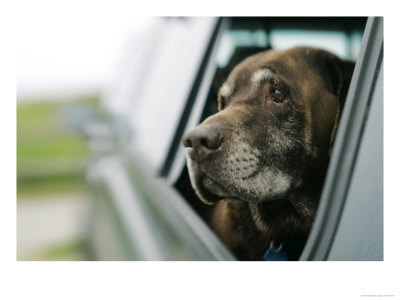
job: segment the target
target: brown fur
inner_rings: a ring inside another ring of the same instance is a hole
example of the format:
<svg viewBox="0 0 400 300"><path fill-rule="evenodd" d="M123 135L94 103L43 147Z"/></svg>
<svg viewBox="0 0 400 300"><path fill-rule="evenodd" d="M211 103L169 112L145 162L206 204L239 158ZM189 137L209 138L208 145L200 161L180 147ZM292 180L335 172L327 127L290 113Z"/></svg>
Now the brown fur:
<svg viewBox="0 0 400 300"><path fill-rule="evenodd" d="M272 242L280 244L290 260L298 259L313 223L329 160L331 150L354 65L320 49L308 48L295 48L290 50L261 52L244 60L232 71L218 97L220 111L207 119L185 136L184 143L188 149L188 166L192 184L200 199L209 204L216 203L210 222L211 226L237 257L243 260L261 260ZM278 97L283 94L283 101Z"/></svg>

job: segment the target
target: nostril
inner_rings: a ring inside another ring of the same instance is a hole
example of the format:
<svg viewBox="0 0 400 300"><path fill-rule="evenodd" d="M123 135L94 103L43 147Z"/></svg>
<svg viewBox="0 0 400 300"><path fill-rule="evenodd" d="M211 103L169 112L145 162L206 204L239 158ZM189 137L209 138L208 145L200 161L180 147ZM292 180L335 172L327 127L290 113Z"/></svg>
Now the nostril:
<svg viewBox="0 0 400 300"><path fill-rule="evenodd" d="M211 148L209 146L209 142L207 138L203 137L205 138L200 138L200 145L201 145L207 148Z"/></svg>
<svg viewBox="0 0 400 300"><path fill-rule="evenodd" d="M192 141L190 137L186 136L187 137L184 137L183 143L185 147L187 147L192 148L193 146L193 145Z"/></svg>
<svg viewBox="0 0 400 300"><path fill-rule="evenodd" d="M201 145L202 145L207 148L213 150L217 149L221 144L221 140L222 141L219 135L212 135L208 137L201 140Z"/></svg>

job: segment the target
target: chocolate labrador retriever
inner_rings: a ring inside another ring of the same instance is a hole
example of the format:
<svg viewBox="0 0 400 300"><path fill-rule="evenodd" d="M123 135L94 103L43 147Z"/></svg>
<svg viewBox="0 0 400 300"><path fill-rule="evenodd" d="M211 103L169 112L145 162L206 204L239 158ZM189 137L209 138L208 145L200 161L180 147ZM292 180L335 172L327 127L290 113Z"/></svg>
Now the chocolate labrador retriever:
<svg viewBox="0 0 400 300"><path fill-rule="evenodd" d="M236 66L220 89L218 95L219 112L210 117L186 134L183 145L187 148L187 162L191 183L200 199L207 204L216 204L209 224L239 260L262 260L271 247L279 247L289 260L298 260L312 226L324 181L333 142L354 67L353 62L343 60L324 50L312 48L296 48L282 51L269 50L249 57Z"/></svg>

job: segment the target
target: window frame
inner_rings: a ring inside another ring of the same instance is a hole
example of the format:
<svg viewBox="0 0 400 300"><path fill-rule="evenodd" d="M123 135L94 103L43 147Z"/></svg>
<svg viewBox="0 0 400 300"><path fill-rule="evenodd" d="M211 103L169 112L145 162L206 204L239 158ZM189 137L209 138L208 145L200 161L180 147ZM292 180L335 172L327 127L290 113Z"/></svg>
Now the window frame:
<svg viewBox="0 0 400 300"><path fill-rule="evenodd" d="M186 130L198 123L202 112L206 103L208 91L212 83L212 79L216 68L214 68L216 51L223 32L229 23L229 20L219 17L217 19L215 27L204 55L198 72L191 88L174 135L160 171L160 177L166 177L168 183L173 184L177 179L185 163L184 159L182 143L183 136Z"/></svg>
<svg viewBox="0 0 400 300"><path fill-rule="evenodd" d="M362 136L377 78L382 61L383 53L383 17L370 17L367 22L361 47L346 100L329 166L314 225L302 254L299 260L327 260L330 252L346 201L348 201L347 196Z"/></svg>

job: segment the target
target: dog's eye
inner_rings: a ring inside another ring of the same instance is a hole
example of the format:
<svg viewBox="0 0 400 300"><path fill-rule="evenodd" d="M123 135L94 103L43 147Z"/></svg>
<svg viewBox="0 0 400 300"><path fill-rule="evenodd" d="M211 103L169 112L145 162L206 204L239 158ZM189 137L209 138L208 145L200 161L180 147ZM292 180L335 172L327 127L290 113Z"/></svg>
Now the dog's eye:
<svg viewBox="0 0 400 300"><path fill-rule="evenodd" d="M278 89L273 89L272 92L272 97L273 101L278 102L276 103L280 103L284 101L285 97L286 97L284 93Z"/></svg>

